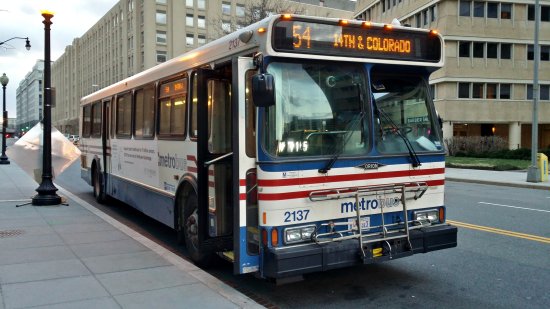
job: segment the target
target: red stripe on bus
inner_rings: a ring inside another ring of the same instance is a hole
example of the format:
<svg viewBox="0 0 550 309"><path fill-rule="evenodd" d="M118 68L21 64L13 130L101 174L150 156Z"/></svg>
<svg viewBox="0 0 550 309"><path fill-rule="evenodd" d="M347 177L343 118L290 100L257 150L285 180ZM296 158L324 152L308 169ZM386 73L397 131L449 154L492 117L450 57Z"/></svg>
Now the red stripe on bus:
<svg viewBox="0 0 550 309"><path fill-rule="evenodd" d="M240 179L239 184L241 186L246 186L246 179Z"/></svg>
<svg viewBox="0 0 550 309"><path fill-rule="evenodd" d="M444 174L446 169L442 168L433 168L435 169L411 170L394 171L386 172L381 172L361 174L335 175L336 176L321 176L301 178L281 179L269 179L271 180L262 179L258 180L258 185L263 187L286 186L312 184L331 182L356 181L374 179L416 176L422 176Z"/></svg>
<svg viewBox="0 0 550 309"><path fill-rule="evenodd" d="M197 173L197 168L195 167L189 167L188 165L187 169L188 171L193 173Z"/></svg>
<svg viewBox="0 0 550 309"><path fill-rule="evenodd" d="M310 190L306 191L289 192L283 193L259 193L258 196L259 200L266 201L273 201L284 200L304 198L308 198L311 192L313 192L316 190ZM432 181L426 181L426 184L431 187L439 186L444 185L445 180L434 180Z"/></svg>
<svg viewBox="0 0 550 309"><path fill-rule="evenodd" d="M187 155L187 160L188 160L192 161L196 163L197 161L196 157L191 155Z"/></svg>
<svg viewBox="0 0 550 309"><path fill-rule="evenodd" d="M246 193L241 193L239 196L240 200L242 200L242 201L246 200Z"/></svg>

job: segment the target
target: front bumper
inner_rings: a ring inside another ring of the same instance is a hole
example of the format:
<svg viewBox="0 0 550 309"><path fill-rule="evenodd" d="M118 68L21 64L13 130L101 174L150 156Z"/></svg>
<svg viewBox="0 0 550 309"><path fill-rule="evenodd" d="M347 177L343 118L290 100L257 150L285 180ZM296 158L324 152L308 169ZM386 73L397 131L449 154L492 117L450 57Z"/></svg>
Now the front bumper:
<svg viewBox="0 0 550 309"><path fill-rule="evenodd" d="M263 264L263 277L280 278L346 267L360 264L371 263L399 258L418 253L423 253L457 246L457 228L447 224L409 230L409 238L412 249L406 242L396 241L390 241L391 251L387 250L384 255L373 257L372 255L365 257L361 254L358 239L354 239L324 244L310 244L285 248L270 248L264 251Z"/></svg>

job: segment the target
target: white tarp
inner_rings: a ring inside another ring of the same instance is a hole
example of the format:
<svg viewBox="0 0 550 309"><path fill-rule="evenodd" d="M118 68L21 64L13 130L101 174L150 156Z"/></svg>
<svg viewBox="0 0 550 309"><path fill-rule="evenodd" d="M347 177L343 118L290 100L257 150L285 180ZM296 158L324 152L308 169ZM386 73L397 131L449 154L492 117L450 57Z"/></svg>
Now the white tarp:
<svg viewBox="0 0 550 309"><path fill-rule="evenodd" d="M42 164L43 152L42 148L43 140L42 136L43 134L42 123L39 122L13 145L8 148L6 152L10 160L13 161L36 181L40 184L42 176ZM52 127L51 132L51 146L52 168L52 176L60 175L64 170L80 157L81 151L61 133L56 128Z"/></svg>

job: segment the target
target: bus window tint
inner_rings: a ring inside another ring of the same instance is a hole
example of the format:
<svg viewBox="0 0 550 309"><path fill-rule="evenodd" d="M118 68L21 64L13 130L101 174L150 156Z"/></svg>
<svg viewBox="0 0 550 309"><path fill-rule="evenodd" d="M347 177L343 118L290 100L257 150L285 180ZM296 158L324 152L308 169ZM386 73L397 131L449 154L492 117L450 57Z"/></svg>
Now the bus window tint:
<svg viewBox="0 0 550 309"><path fill-rule="evenodd" d="M186 119L186 114L187 106L186 102L187 92L187 79L185 78L161 84L160 89L160 109L160 123L159 134L165 136L178 136L180 137L185 135Z"/></svg>
<svg viewBox="0 0 550 309"><path fill-rule="evenodd" d="M308 64L302 63L271 63L267 70L275 77L276 104L268 109L267 118L267 129L264 138L265 148L273 156L328 156L338 153L345 155L365 154L368 143L368 127L366 123L368 117L360 117L365 110L365 97L362 93L365 88L365 73L360 65L350 65L335 63Z"/></svg>
<svg viewBox="0 0 550 309"><path fill-rule="evenodd" d="M245 136L246 150L247 157L256 158L256 132L255 128L256 120L256 109L253 103L251 88L251 83L252 77L258 72L255 70L250 70L246 72L245 97L245 121L246 123L245 128L246 132Z"/></svg>
<svg viewBox="0 0 550 309"><path fill-rule="evenodd" d="M153 137L154 129L154 86L152 85L143 89L140 89L135 92L135 137L149 138Z"/></svg>
<svg viewBox="0 0 550 309"><path fill-rule="evenodd" d="M441 143L436 129L434 115L429 108L428 85L423 79L417 76L407 76L400 73L391 74L372 71L372 87L374 103L377 135L375 133L378 152L387 153L408 153L407 145L399 133L409 140L415 151L441 151Z"/></svg>
<svg viewBox="0 0 550 309"><path fill-rule="evenodd" d="M231 89L229 83L225 81L211 79L213 80L208 80L208 121L209 151L212 153L223 153L231 151L231 102L230 93Z"/></svg>
<svg viewBox="0 0 550 309"><path fill-rule="evenodd" d="M83 113L82 132L82 137L90 137L91 127L91 105L88 105L83 107Z"/></svg>
<svg viewBox="0 0 550 309"><path fill-rule="evenodd" d="M92 133L93 138L94 137L100 137L101 135L101 102L97 102L92 105Z"/></svg>
<svg viewBox="0 0 550 309"><path fill-rule="evenodd" d="M132 113L131 106L131 101L132 93L127 93L123 95L118 97L117 98L116 125L116 133L117 137L121 136L125 136L129 137L131 134L131 117Z"/></svg>

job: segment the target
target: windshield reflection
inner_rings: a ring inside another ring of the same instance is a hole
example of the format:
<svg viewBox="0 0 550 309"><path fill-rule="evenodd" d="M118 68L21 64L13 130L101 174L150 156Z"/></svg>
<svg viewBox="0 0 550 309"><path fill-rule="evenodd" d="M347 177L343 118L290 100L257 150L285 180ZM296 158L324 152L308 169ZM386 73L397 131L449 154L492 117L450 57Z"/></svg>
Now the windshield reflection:
<svg viewBox="0 0 550 309"><path fill-rule="evenodd" d="M331 155L338 152L344 155L365 153L368 142L368 131L365 124L365 120L361 120L361 112L365 109L361 100L361 91L366 88L365 73L359 65L347 65L339 63L323 64L283 63L271 63L268 67L268 72L275 76L276 104L267 110L267 129L264 138L264 145L269 154L276 156L322 156Z"/></svg>

